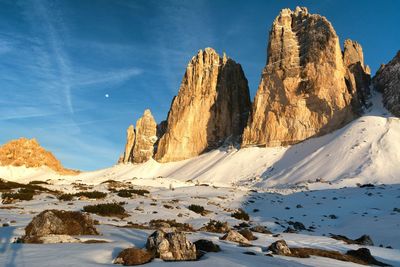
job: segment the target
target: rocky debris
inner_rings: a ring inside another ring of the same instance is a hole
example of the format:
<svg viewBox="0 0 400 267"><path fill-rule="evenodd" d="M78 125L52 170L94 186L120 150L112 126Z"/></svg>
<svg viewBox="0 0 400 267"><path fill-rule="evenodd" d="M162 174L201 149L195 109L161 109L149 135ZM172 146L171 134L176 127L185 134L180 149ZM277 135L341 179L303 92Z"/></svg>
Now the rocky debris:
<svg viewBox="0 0 400 267"><path fill-rule="evenodd" d="M180 261L197 260L197 254L195 245L187 239L184 233L173 231L167 233L161 230L157 230L147 238L146 248L153 253L154 253L155 257L159 258L165 261Z"/></svg>
<svg viewBox="0 0 400 267"><path fill-rule="evenodd" d="M37 140L35 139L20 138L9 142L0 147L0 166L24 166L29 168L32 167L40 167L45 166L55 171L60 174L67 175L74 175L79 173L79 171L67 169L63 167L60 161L56 159L54 155L50 152L41 147Z"/></svg>
<svg viewBox="0 0 400 267"><path fill-rule="evenodd" d="M210 220L206 225L199 229L201 231L211 232L218 233L226 233L231 230L231 228L227 222L216 221L214 220Z"/></svg>
<svg viewBox="0 0 400 267"><path fill-rule="evenodd" d="M64 243L78 243L82 242L78 239L69 235L56 235L53 234L49 235L36 237L33 243L47 244Z"/></svg>
<svg viewBox="0 0 400 267"><path fill-rule="evenodd" d="M222 240L234 242L245 245L250 245L250 243L248 239L247 239L242 235L238 232L234 230L230 230L230 231L220 238Z"/></svg>
<svg viewBox="0 0 400 267"><path fill-rule="evenodd" d="M97 235L99 234L94 225L94 222L90 216L84 213L72 211L56 210L46 210L35 216L25 229L25 236L21 239L25 243L42 243L51 240L56 240L55 235L65 235L69 236L74 235ZM59 237L59 241L66 240L65 237Z"/></svg>
<svg viewBox="0 0 400 267"><path fill-rule="evenodd" d="M272 234L272 233L266 226L256 225L258 226L254 226L250 228L250 230L257 233L268 234Z"/></svg>
<svg viewBox="0 0 400 267"><path fill-rule="evenodd" d="M372 82L374 86L378 91L382 92L383 98L383 103L386 108L393 114L398 117L400 117L400 52L399 50L395 57L387 64L381 66L373 78Z"/></svg>
<svg viewBox="0 0 400 267"><path fill-rule="evenodd" d="M116 264L121 264L125 266L128 266L141 265L152 261L154 257L152 253L145 249L133 248L127 248L120 252L118 256L116 258L113 263Z"/></svg>
<svg viewBox="0 0 400 267"><path fill-rule="evenodd" d="M250 241L257 240L257 237L254 236L252 232L253 231L249 231L251 230L244 228L246 229L242 229L238 231L240 234L248 240Z"/></svg>
<svg viewBox="0 0 400 267"><path fill-rule="evenodd" d="M248 84L241 66L225 55L221 58L213 48L207 48L204 50L200 50L197 55L192 58L188 65L177 96L173 100L168 114L166 131L159 141L155 159L161 162L177 161L196 156L206 151L221 146L229 137L232 141L239 138L246 124L251 104L249 94Z"/></svg>
<svg viewBox="0 0 400 267"><path fill-rule="evenodd" d="M217 252L221 251L220 247L216 244L209 240L201 239L194 242L195 247L196 246L196 251L213 252Z"/></svg>
<svg viewBox="0 0 400 267"><path fill-rule="evenodd" d="M137 120L135 129L133 125L130 125L127 130L127 140L124 154L119 161L119 163L141 163L146 162L151 159L154 153L154 148L157 141L157 124L149 109L146 109L142 117Z"/></svg>
<svg viewBox="0 0 400 267"><path fill-rule="evenodd" d="M135 130L133 125L130 125L127 130L127 133L125 149L124 155L122 157L119 161L119 163L124 163L133 162L133 152L135 141L136 133L135 135Z"/></svg>
<svg viewBox="0 0 400 267"><path fill-rule="evenodd" d="M363 52L362 48L360 44L354 41L347 39L344 43L343 61L346 68L346 73L345 77L347 86L349 90L353 97L352 99L352 103L354 111L361 114L363 107L369 107L370 105L369 101L370 95L371 76L369 67L364 65L364 59Z"/></svg>
<svg viewBox="0 0 400 267"><path fill-rule="evenodd" d="M347 237L343 235L338 235L330 234L330 237L334 239L343 241L348 244L356 244L360 245L373 246L374 244L372 240L369 235L363 235L360 237L354 240Z"/></svg>
<svg viewBox="0 0 400 267"><path fill-rule="evenodd" d="M307 229L306 228L303 223L296 221L297 222L289 221L288 222L289 225L293 226L294 230L298 231L302 231Z"/></svg>
<svg viewBox="0 0 400 267"><path fill-rule="evenodd" d="M369 249L365 248L361 248L357 250L351 250L347 251L346 255L348 255L360 260L367 264L371 265L382 266L391 266L391 265L378 261L372 256Z"/></svg>
<svg viewBox="0 0 400 267"><path fill-rule="evenodd" d="M268 248L273 253L279 255L283 255L288 256L286 255L291 255L291 251L288 246L285 240L281 239L283 240L279 240L271 244Z"/></svg>
<svg viewBox="0 0 400 267"><path fill-rule="evenodd" d="M283 146L297 143L311 137L323 135L338 129L356 117L351 104L352 96L347 87L345 81L346 69L344 65L338 37L330 22L325 17L315 14L309 14L306 8L297 7L294 11L283 9L273 23L269 38L267 64L263 71L261 81L253 105L251 115L243 135L242 146L258 145L263 146Z"/></svg>

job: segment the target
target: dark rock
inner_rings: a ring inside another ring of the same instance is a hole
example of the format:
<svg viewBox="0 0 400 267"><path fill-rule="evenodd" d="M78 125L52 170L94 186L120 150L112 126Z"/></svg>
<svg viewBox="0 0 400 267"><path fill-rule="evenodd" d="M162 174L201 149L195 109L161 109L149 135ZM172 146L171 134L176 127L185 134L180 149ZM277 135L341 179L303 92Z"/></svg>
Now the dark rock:
<svg viewBox="0 0 400 267"><path fill-rule="evenodd" d="M196 250L198 251L213 252L217 252L221 251L220 247L216 244L209 240L201 239L194 242L195 247L196 245Z"/></svg>
<svg viewBox="0 0 400 267"><path fill-rule="evenodd" d="M250 228L251 231L264 234L272 234L272 233L268 228L264 226L258 225L259 226L254 226Z"/></svg>
<svg viewBox="0 0 400 267"><path fill-rule="evenodd" d="M348 255L363 261L364 262L368 264L380 266L391 266L389 265L384 263L376 260L371 254L369 249L365 248L361 248L357 250L351 250L347 251L346 255Z"/></svg>
<svg viewBox="0 0 400 267"><path fill-rule="evenodd" d="M150 262L154 257L152 253L145 249L133 248L127 248L120 252L116 259L114 260L114 264L121 264L125 266L141 265Z"/></svg>
<svg viewBox="0 0 400 267"><path fill-rule="evenodd" d="M251 231L248 229L243 229L238 232L248 240L250 241L254 240L257 240L257 237L254 236L252 232L253 231Z"/></svg>

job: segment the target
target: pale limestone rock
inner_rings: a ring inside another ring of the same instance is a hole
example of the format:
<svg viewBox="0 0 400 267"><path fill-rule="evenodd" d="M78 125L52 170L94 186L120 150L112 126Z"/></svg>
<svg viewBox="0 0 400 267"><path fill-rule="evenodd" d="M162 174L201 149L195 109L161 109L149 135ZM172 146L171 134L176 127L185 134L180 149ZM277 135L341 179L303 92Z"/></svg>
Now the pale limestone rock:
<svg viewBox="0 0 400 267"><path fill-rule="evenodd" d="M250 244L249 240L244 237L243 235L238 232L234 230L231 230L219 239L224 240L238 243L248 245Z"/></svg>
<svg viewBox="0 0 400 267"><path fill-rule="evenodd" d="M135 141L136 133L135 135L135 130L133 125L130 125L127 130L127 135L126 139L127 139L126 143L125 150L124 154L122 158L122 159L118 162L123 163L133 162L133 152Z"/></svg>
<svg viewBox="0 0 400 267"><path fill-rule="evenodd" d="M264 69L259 87L253 104L252 113L243 135L242 146L256 145L267 146L276 146L294 144L311 137L326 134L341 127L355 118L351 103L352 97L346 86L344 77L346 73L338 38L330 22L323 16L308 13L307 9L297 7L295 11L288 9L283 9L273 23L269 38L267 63Z"/></svg>
<svg viewBox="0 0 400 267"><path fill-rule="evenodd" d="M383 103L386 108L393 114L398 117L400 117L400 51L398 51L397 55L387 64L380 67L373 79L373 85L378 91L382 92L383 98Z"/></svg>
<svg viewBox="0 0 400 267"><path fill-rule="evenodd" d="M173 100L168 116L165 134L161 138L158 144L156 158L160 162L178 161L196 156L208 150L219 147L228 137L239 139L247 120L250 104L248 85L241 66L225 56L221 57L211 47L204 50L200 50L196 56L192 58L188 65L177 96Z"/></svg>
<svg viewBox="0 0 400 267"><path fill-rule="evenodd" d="M345 78L348 89L353 96L352 103L354 111L358 113L362 112L363 107L368 107L371 105L368 101L370 97L370 86L371 82L370 71L369 67L364 65L364 59L363 52L362 48L360 44L354 41L347 39L344 43L344 47L343 58L344 64L347 69Z"/></svg>
<svg viewBox="0 0 400 267"><path fill-rule="evenodd" d="M136 125L136 140L134 145L133 154L133 163L141 163L146 162L153 157L154 149L154 145L157 140L157 124L154 119L149 109L146 109L142 117L137 120Z"/></svg>
<svg viewBox="0 0 400 267"><path fill-rule="evenodd" d="M167 232L161 230L157 230L147 238L146 248L150 251L154 253L155 257L159 258L165 261L179 261L196 260L197 256L196 249L195 245L187 239L184 233L175 231Z"/></svg>

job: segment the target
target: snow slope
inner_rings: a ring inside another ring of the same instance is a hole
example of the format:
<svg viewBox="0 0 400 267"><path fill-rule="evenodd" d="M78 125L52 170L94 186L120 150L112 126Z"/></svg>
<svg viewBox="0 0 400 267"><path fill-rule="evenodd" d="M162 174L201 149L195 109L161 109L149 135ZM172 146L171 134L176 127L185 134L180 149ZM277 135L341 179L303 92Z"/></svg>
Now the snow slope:
<svg viewBox="0 0 400 267"><path fill-rule="evenodd" d="M376 183L395 184L400 182L400 126L400 120L390 115L381 105L380 95L375 95L374 100L374 108L363 116L355 120L343 128L324 136L310 139L299 144L288 147L265 148L255 147L241 149L227 148L212 151L189 160L161 164L153 160L140 164L117 165L109 168L91 172L84 172L76 176L61 176L46 168L34 169L29 169L22 167L0 167L0 177L10 180L20 181L56 179L60 182L70 182L78 180L88 183L96 184L109 179L118 180L130 180L137 177L136 183L160 186L160 182L165 186L173 185L179 186L197 183L207 183L222 186L242 185L260 188L281 187L294 184L303 184L307 182L309 187L314 188L320 187L321 183L314 184L315 181L330 181L333 187L354 186L358 183Z"/></svg>

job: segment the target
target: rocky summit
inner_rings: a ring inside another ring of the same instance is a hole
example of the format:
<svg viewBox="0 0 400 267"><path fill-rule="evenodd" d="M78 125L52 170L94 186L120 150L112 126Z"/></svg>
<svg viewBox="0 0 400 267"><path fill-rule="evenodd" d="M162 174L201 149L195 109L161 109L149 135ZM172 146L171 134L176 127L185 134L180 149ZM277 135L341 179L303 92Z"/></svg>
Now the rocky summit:
<svg viewBox="0 0 400 267"><path fill-rule="evenodd" d="M346 68L346 73L345 78L347 87L352 95L353 105L355 112L361 113L363 108L370 106L369 100L370 96L370 87L371 81L370 70L369 66L364 64L364 57L362 48L360 44L354 41L347 39L344 43L344 49L343 56L344 64Z"/></svg>
<svg viewBox="0 0 400 267"><path fill-rule="evenodd" d="M197 55L192 58L187 67L177 96L173 99L171 108L168 114L166 129L164 134L159 141L156 155L156 159L161 162L177 161L193 157L213 148L217 148L228 138L235 139L239 138L245 126L250 108L250 100L247 80L241 66L225 55L220 56L211 47L204 50L200 50Z"/></svg>
<svg viewBox="0 0 400 267"><path fill-rule="evenodd" d="M130 125L127 130L127 140L123 157L119 161L125 163L131 162L132 163L142 163L147 161L153 156L154 150L154 146L157 140L157 124L154 119L149 109L146 109L142 117L137 120L136 125L136 131L133 125Z"/></svg>
<svg viewBox="0 0 400 267"><path fill-rule="evenodd" d="M373 79L373 83L375 88L381 92L383 96L383 103L386 108L393 114L398 117L400 117L400 51L398 51L397 55L387 64L380 67Z"/></svg>
<svg viewBox="0 0 400 267"><path fill-rule="evenodd" d="M40 167L45 166L55 171L60 174L78 174L79 171L67 169L63 167L60 161L50 152L41 147L37 140L35 139L20 138L9 142L0 147L0 166L15 166L36 167Z"/></svg>
<svg viewBox="0 0 400 267"><path fill-rule="evenodd" d="M346 69L339 43L339 39L332 25L325 17L315 14L310 14L306 8L297 7L294 11L283 9L273 23L269 36L267 64L264 69L252 109L252 113L247 126L244 132L242 145L247 146L251 145L276 146L295 144L310 137L322 135L333 131L341 127L356 117L351 104L353 96L345 84Z"/></svg>

